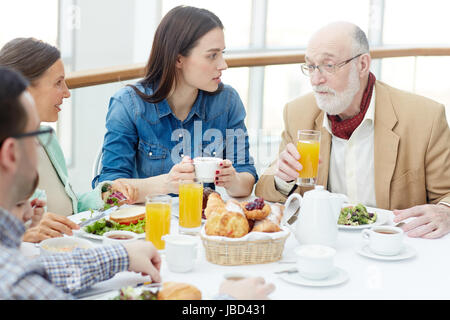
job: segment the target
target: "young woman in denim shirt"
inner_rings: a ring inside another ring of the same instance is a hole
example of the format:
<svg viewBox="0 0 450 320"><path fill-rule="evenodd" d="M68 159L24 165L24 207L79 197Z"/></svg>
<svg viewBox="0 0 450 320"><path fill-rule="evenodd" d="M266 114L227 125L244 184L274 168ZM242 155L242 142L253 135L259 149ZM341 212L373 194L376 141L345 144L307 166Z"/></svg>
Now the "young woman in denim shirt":
<svg viewBox="0 0 450 320"><path fill-rule="evenodd" d="M142 202L148 194L178 194L178 181L183 180L192 180L195 176L193 158L199 156L210 156L222 158L220 169L216 171L215 185L224 187L231 197L249 196L258 177L250 155L247 131L244 121L246 114L243 104L238 94L232 87L222 84L220 78L227 65L222 54L225 47L223 25L217 16L207 10L184 6L172 8L162 20L156 31L151 53L146 68L145 78L135 85L122 88L111 98L106 119L106 131L102 152L102 172L93 180L93 187L98 182L107 180L126 181L137 188L138 194L136 201Z"/></svg>

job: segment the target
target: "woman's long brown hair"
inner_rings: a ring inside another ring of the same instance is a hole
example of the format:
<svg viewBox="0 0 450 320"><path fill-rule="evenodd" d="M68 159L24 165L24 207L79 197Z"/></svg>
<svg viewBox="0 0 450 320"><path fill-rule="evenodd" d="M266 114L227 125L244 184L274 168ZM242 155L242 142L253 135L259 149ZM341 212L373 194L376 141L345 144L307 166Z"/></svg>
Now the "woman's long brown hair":
<svg viewBox="0 0 450 320"><path fill-rule="evenodd" d="M145 69L145 78L139 82L144 86L153 86L153 94L147 96L134 86L129 84L143 100L152 103L157 103L167 98L172 89L176 79L176 62L179 55L188 56L201 37L213 29L218 28L223 29L222 21L213 13L207 10L188 6L178 6L169 11L164 17L156 30L150 56Z"/></svg>

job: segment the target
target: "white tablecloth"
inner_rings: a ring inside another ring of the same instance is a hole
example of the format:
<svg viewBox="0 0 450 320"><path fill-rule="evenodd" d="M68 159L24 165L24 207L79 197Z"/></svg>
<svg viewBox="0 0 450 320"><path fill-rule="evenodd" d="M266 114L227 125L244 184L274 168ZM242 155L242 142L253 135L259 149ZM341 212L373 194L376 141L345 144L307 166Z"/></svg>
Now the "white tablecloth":
<svg viewBox="0 0 450 320"><path fill-rule="evenodd" d="M346 271L350 278L344 283L335 286L321 287L311 287L292 284L281 279L279 275L273 272L295 267L295 264L287 263L295 260L294 250L299 244L292 234L287 238L282 259L278 262L266 264L238 266L221 266L207 262L200 238L198 256L194 270L187 273L174 273L169 270L162 253L163 262L161 271L162 281L173 281L186 282L194 285L201 290L204 298L208 299L215 296L225 273L237 272L262 277L275 284L276 289L269 298L276 299L428 299L450 299L450 234L438 239L429 240L405 237L405 244L410 246L417 252L414 257L400 261L385 261L368 258L357 253L357 249L363 244L360 231L344 231L340 230L336 247L337 251L335 262L336 266ZM111 279L94 285L90 290L93 295L97 290L110 289L115 289L126 286L133 286L141 282L148 281L148 278L132 272L121 272ZM39 254L39 249L35 248L33 244L23 243L22 252L29 256ZM171 233L178 233L178 219L172 218ZM91 297L92 299L111 297L110 293ZM98 246L102 242L95 241Z"/></svg>

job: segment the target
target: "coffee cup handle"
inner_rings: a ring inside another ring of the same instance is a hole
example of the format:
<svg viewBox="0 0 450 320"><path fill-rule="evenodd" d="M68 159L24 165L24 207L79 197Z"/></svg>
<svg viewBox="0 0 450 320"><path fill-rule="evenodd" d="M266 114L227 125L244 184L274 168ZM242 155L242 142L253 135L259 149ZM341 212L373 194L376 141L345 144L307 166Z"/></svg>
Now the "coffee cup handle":
<svg viewBox="0 0 450 320"><path fill-rule="evenodd" d="M370 239L370 230L366 229L365 228L362 232L362 235L363 239L368 240Z"/></svg>

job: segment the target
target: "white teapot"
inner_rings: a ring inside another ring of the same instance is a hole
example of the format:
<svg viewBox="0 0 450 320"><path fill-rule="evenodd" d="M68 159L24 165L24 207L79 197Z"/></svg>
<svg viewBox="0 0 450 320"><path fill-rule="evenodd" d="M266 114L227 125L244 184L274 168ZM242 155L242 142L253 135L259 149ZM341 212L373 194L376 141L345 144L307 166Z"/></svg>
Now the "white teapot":
<svg viewBox="0 0 450 320"><path fill-rule="evenodd" d="M285 207L282 224L288 227L301 245L308 244L319 244L334 247L336 246L338 231L337 223L342 206L347 201L347 197L342 194L335 194L325 190L323 186L316 186L315 189L305 192L303 197L299 194L295 193L288 197L285 203ZM296 220L292 225L288 222L295 214L300 209Z"/></svg>

